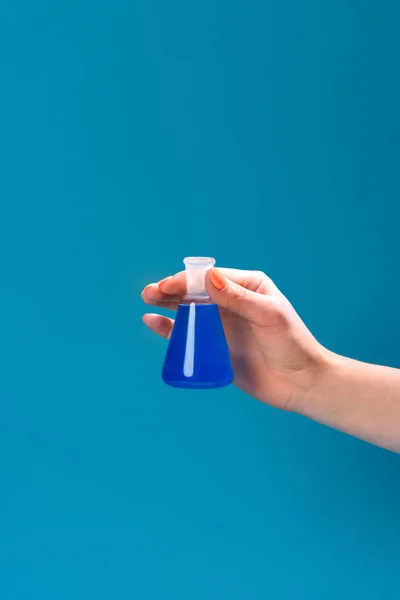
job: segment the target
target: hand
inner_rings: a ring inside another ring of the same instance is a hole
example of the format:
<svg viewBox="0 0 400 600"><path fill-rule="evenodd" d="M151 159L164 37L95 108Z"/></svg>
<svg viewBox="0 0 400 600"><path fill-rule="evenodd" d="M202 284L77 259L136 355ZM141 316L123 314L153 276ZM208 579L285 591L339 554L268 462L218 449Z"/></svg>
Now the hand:
<svg viewBox="0 0 400 600"><path fill-rule="evenodd" d="M275 407L287 410L297 410L304 395L308 395L310 390L324 369L326 351L311 334L288 301L269 278L262 272L212 268L206 274L206 288L211 300L218 304L231 356L235 375L234 384L248 394ZM141 295L146 304L175 310L186 292L185 271L145 287ZM169 317L153 314L145 314L143 320L150 329L168 339L174 323Z"/></svg>

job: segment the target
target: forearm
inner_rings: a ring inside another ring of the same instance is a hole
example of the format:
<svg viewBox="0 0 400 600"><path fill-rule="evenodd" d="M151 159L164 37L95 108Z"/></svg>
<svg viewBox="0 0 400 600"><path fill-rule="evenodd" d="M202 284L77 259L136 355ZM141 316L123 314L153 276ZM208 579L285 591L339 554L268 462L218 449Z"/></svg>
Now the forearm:
<svg viewBox="0 0 400 600"><path fill-rule="evenodd" d="M377 445L400 453L400 370L387 367L372 365L328 353L321 371L321 375L297 403L296 411L314 420Z"/></svg>

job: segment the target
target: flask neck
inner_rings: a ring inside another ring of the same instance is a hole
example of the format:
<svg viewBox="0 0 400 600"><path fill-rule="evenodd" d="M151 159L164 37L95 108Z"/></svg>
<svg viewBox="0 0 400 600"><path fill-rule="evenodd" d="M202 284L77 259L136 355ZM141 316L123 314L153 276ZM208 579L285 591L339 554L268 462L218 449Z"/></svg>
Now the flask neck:
<svg viewBox="0 0 400 600"><path fill-rule="evenodd" d="M187 293L183 298L181 302L181 304L189 304L193 303L198 304L213 304L213 303L209 295L205 292L203 293L194 294L192 293Z"/></svg>
<svg viewBox="0 0 400 600"><path fill-rule="evenodd" d="M205 285L205 279L207 271L215 265L215 259L210 257L186 257L184 261L186 273L187 297L196 298L192 301L208 302L209 300Z"/></svg>

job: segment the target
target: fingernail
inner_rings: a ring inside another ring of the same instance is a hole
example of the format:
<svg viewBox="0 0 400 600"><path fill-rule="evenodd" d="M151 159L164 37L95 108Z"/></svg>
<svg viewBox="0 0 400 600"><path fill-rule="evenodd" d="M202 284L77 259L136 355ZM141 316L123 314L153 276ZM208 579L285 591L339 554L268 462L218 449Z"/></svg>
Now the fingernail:
<svg viewBox="0 0 400 600"><path fill-rule="evenodd" d="M222 290L225 286L226 284L226 280L224 276L215 268L213 268L211 272L210 278L212 283L218 290Z"/></svg>
<svg viewBox="0 0 400 600"><path fill-rule="evenodd" d="M171 276L169 276L165 278L160 281L159 281L158 285L159 287L165 283L173 277Z"/></svg>
<svg viewBox="0 0 400 600"><path fill-rule="evenodd" d="M145 295L147 290L149 289L147 288L150 288L152 284L150 284L146 286L143 290L141 294L141 296L143 299Z"/></svg>

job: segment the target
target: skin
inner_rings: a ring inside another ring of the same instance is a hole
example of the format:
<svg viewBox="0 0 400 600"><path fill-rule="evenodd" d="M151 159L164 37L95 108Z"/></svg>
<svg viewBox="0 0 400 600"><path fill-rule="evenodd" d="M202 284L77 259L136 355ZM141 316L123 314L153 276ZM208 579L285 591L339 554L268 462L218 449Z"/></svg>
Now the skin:
<svg viewBox="0 0 400 600"><path fill-rule="evenodd" d="M400 452L400 370L366 364L336 355L325 348L314 338L289 302L267 275L262 272L212 268L206 274L206 289L212 301L218 304L231 355L235 375L234 384L250 396L279 409L295 412L390 450ZM146 304L175 310L186 293L185 273L181 272L156 283L148 285L141 293ZM143 321L150 329L165 338L169 338L174 322L170 318L155 314L144 314Z"/></svg>

